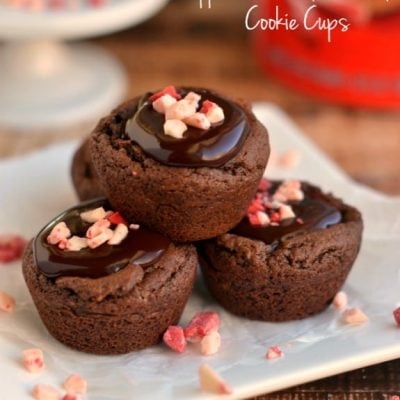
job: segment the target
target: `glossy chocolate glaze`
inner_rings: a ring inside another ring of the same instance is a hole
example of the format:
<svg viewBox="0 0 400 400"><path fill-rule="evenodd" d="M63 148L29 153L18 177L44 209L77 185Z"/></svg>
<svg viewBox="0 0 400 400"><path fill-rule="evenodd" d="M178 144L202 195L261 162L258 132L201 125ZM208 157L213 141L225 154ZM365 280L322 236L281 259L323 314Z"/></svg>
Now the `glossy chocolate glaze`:
<svg viewBox="0 0 400 400"><path fill-rule="evenodd" d="M217 125L213 125L207 130L189 127L181 140L164 134L163 127L166 117L154 110L148 99L152 93L145 94L140 101L136 113L126 124L126 134L141 147L144 152L161 163L172 166L189 167L219 167L223 165L237 154L247 136L249 129L248 121L244 112L240 106L205 89L189 88L182 88L177 91L184 97L190 91L194 91L202 96L200 106L205 99L216 103L224 110L225 120Z"/></svg>
<svg viewBox="0 0 400 400"><path fill-rule="evenodd" d="M103 206L107 210L111 209L106 199L98 199L81 204L68 210L44 227L34 240L34 255L39 270L48 278L55 278L66 276L93 278L100 278L119 271L129 264L137 264L143 267L149 266L160 258L170 245L170 240L163 236L144 227L134 230L129 229L128 236L118 245L113 246L104 244L95 249L86 248L76 252L61 250L55 245L48 245L47 237L55 225L59 222L64 221L70 229L72 234L84 237L87 230L91 224L83 222L79 216L81 212Z"/></svg>
<svg viewBox="0 0 400 400"><path fill-rule="evenodd" d="M281 221L279 226L271 226L263 227L251 225L246 216L232 231L232 233L252 239L260 240L267 244L275 244L289 238L307 231L313 231L327 228L342 222L342 215L341 211L328 201L321 192L312 189L308 186L303 184L302 186L305 196L303 201L288 203L292 208L297 217ZM272 194L278 185L274 183L271 188Z"/></svg>

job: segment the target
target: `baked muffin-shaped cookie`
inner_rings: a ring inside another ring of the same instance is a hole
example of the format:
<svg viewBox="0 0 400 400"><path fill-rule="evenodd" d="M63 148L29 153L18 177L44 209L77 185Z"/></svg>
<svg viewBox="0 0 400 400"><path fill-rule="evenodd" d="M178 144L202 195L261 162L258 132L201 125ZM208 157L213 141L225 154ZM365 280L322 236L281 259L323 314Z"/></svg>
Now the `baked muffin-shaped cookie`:
<svg viewBox="0 0 400 400"><path fill-rule="evenodd" d="M303 318L325 310L343 284L356 258L360 247L363 225L360 212L312 185L296 181L276 182L268 182L263 180L255 197L248 210L248 215L229 233L205 242L202 246L202 252L205 262L201 264L204 277L209 290L220 304L232 313L252 319L268 321L283 321Z"/></svg>
<svg viewBox="0 0 400 400"><path fill-rule="evenodd" d="M98 182L98 177L92 165L89 149L89 145L88 140L85 140L77 150L74 155L71 166L71 176L74 187L80 201L85 201L101 197L104 197L103 192Z"/></svg>
<svg viewBox="0 0 400 400"><path fill-rule="evenodd" d="M243 216L266 166L270 150L267 131L257 120L246 104L232 101L206 89L168 87L154 94L148 93L122 105L101 121L92 134L90 142L92 160L103 189L112 206L117 209L128 219L132 218L180 242L194 241L209 238L226 232L237 224Z"/></svg>
<svg viewBox="0 0 400 400"><path fill-rule="evenodd" d="M43 323L54 337L68 346L81 351L98 354L121 354L141 349L157 343L168 326L177 324L192 289L198 263L196 249L191 245L175 245L167 237L137 225L128 225L119 213L107 212L110 208L106 200L97 200L82 204L65 212L48 224L29 245L24 255L23 272L25 280Z"/></svg>

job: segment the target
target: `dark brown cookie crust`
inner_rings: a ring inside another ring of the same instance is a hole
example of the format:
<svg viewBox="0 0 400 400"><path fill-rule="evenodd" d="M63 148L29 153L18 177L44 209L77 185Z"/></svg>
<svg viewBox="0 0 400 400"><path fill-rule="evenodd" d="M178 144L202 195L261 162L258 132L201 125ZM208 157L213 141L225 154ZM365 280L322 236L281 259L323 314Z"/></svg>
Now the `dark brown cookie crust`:
<svg viewBox="0 0 400 400"><path fill-rule="evenodd" d="M265 243L228 233L206 242L202 246L202 252L206 262L201 263L204 277L209 290L218 302L230 312L247 318L266 321L284 321L303 318L318 313L325 309L342 286L355 260L360 248L363 226L361 215L356 209L347 205L330 195L326 195L326 199L340 209L343 215L343 222L323 230L305 233L287 239L274 250ZM315 190L321 193L319 189L310 185Z"/></svg>
<svg viewBox="0 0 400 400"><path fill-rule="evenodd" d="M220 168L181 168L164 165L145 155L141 148L122 136L124 123L135 112L138 97L122 105L101 121L92 134L90 142L91 156L102 187L113 208L117 209L129 220L134 220L168 236L174 241L187 242L210 238L226 232L238 223L244 214L248 204L255 192L266 166L270 150L267 131L258 121L247 105L241 104L245 109L251 130L242 148L237 155Z"/></svg>
<svg viewBox="0 0 400 400"><path fill-rule="evenodd" d="M97 175L92 165L89 149L89 145L88 140L85 140L77 150L73 158L71 168L71 176L74 187L79 199L84 201L104 196L103 192L99 185Z"/></svg>
<svg viewBox="0 0 400 400"><path fill-rule="evenodd" d="M176 324L179 320L192 289L198 263L196 249L191 245L171 245L161 259L146 269L142 280L127 293L121 295L119 290L103 299L87 299L87 294L83 296L46 278L36 267L31 242L25 253L23 263L23 274L29 290L43 322L51 334L61 342L70 347L85 352L99 354L121 354L139 350L157 343L168 326ZM88 284L88 290L93 290ZM79 287L78 293L83 289Z"/></svg>

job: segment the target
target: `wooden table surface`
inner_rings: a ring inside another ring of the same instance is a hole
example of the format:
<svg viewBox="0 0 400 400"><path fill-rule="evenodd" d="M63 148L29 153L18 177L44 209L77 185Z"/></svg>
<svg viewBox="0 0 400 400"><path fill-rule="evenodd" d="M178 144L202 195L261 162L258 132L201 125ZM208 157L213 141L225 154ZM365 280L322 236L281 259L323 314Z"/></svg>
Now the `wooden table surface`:
<svg viewBox="0 0 400 400"><path fill-rule="evenodd" d="M365 111L325 104L289 90L261 72L253 59L243 21L248 4L244 1L214 1L212 10L199 9L197 0L173 0L158 16L136 28L94 40L98 44L103 46L122 61L130 78L128 97L138 94L150 88L157 88L169 84L193 84L212 87L250 101L271 101L282 107L307 134L351 176L358 181L390 194L400 194L400 113ZM387 399L394 394L400 394L400 360L398 360L322 380L258 398L272 400L289 400L316 399L345 400ZM61 135L45 132L32 135L25 135L0 129L0 157L21 154L54 142L83 136L89 132L92 122L64 129Z"/></svg>

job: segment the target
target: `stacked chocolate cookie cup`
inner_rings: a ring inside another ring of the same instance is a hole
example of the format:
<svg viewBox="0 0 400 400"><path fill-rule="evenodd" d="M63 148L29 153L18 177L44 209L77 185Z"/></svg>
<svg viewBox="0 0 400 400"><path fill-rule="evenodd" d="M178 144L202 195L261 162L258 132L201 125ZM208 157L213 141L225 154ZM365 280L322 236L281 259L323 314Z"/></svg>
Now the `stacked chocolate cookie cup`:
<svg viewBox="0 0 400 400"><path fill-rule="evenodd" d="M268 321L279 321L306 317L326 308L344 282L358 252L361 240L362 220L358 211L309 184L297 182L268 182L262 179L270 152L268 133L244 102L229 99L207 89L171 86L157 92L147 93L123 104L102 120L74 156L71 175L79 198L88 202L73 208L49 223L34 240L25 255L23 270L27 284L44 323L52 335L65 344L82 351L104 354L117 354L136 350L155 344L169 325L177 323L192 289L200 252L203 275L211 293L224 308L240 316Z"/></svg>

